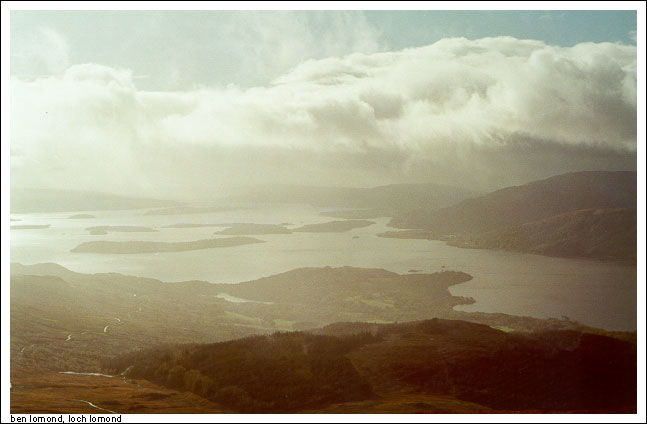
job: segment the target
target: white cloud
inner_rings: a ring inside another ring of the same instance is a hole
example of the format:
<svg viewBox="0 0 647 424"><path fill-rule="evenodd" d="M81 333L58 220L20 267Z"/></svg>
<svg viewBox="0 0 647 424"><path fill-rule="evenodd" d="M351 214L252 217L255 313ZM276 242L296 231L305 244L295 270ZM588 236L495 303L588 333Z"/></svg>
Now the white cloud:
<svg viewBox="0 0 647 424"><path fill-rule="evenodd" d="M274 181L317 184L377 184L422 178L484 183L474 172L491 173L492 183L584 167L613 167L636 152L636 46L584 43L566 49L534 41L502 37L477 40L446 39L429 46L398 51L308 60L276 79L272 85L247 89L234 86L173 92L146 92L137 90L131 72L97 65L74 65L60 75L28 81L12 80L12 184L72 186L111 191L135 191L142 188L170 196L187 190L204 193L216 186ZM506 167L493 166L493 152L514 153L519 168L508 159ZM567 153L572 160L544 164L545 157L555 157L555 152ZM542 150L542 156L524 158L518 146L523 145L527 151Z"/></svg>

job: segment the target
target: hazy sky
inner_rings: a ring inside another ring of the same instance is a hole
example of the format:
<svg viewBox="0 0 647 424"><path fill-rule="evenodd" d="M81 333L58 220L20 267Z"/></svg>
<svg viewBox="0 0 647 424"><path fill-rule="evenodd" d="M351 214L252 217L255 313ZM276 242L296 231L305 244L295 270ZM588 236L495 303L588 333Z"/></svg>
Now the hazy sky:
<svg viewBox="0 0 647 424"><path fill-rule="evenodd" d="M490 189L575 170L592 169L636 169L636 13L631 11L399 11L261 12L47 11L11 11L11 178L14 186L71 188L170 197L210 196L225 186L273 182L324 185L370 186L398 182L440 182Z"/></svg>

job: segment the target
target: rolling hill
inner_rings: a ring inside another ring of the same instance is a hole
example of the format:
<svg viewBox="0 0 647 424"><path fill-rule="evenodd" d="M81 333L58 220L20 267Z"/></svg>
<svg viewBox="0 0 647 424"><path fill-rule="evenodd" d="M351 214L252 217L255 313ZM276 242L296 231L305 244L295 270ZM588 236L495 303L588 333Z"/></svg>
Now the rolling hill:
<svg viewBox="0 0 647 424"><path fill-rule="evenodd" d="M88 401L101 408L118 412L299 411L334 412L474 412L509 407L514 403L498 404L467 394L457 397L453 391L431 389L410 376L418 366L422 376L441 371L425 368L454 361L449 376L453 382L468 365L462 354L493 361L498 351L517 339L489 327L500 327L525 340L522 332L569 330L577 340L590 337L605 343L598 354L584 353L576 359L589 358L597 365L608 352L612 361L622 357L629 368L618 370L621 379L636 362L628 345L636 346L636 333L612 333L584 327L573 321L512 316L503 314L459 312L452 307L473 302L469 299L450 295L448 287L470 280L470 275L456 271L402 275L381 269L341 268L302 268L240 284L210 284L201 280L173 283L113 273L80 274L55 264L23 265L12 263L10 283L10 375L12 387L11 411L66 413L92 410L93 406L69 399ZM435 333L398 324L392 327L374 324L420 320L434 317L477 322L483 324L463 330L464 322ZM541 366L558 367L546 357L523 356L521 360L508 351L502 362L512 357L521 370L538 360ZM382 355L405 373L385 376L387 383L380 383ZM148 366L141 374L121 376L124 369L146 357ZM491 379L481 385L481 392L487 392L490 383L498 396L511 395ZM501 345L481 346L480 335L501 337ZM465 334L458 345L448 350L451 344L440 335ZM630 406L615 400L599 404L617 410ZM248 339L252 336L317 328L321 329ZM443 357L428 356L431 361L423 367L422 351L435 352ZM563 343L550 341L541 348L561 350ZM612 372L616 366L601 365L599 373ZM574 401L561 408L589 407ZM409 370L396 361L412 360ZM611 381L609 389L628 390ZM364 351L377 343L379 351ZM418 355L405 349L423 349ZM553 402L541 407L557 408ZM114 371L132 360L123 370ZM629 345L607 340L626 341Z"/></svg>
<svg viewBox="0 0 647 424"><path fill-rule="evenodd" d="M564 174L524 185L505 188L482 196L462 201L452 206L439 209L417 209L394 217L389 225L396 228L423 229L431 231L438 236L461 233L478 233L522 224L543 219L566 212L585 209L635 208L637 193L636 172L609 172L597 171Z"/></svg>
<svg viewBox="0 0 647 424"><path fill-rule="evenodd" d="M42 213L76 211L103 210L112 210L167 207L180 205L176 201L128 197L104 193L83 191L23 188L11 187L10 208L10 213Z"/></svg>
<svg viewBox="0 0 647 424"><path fill-rule="evenodd" d="M104 371L115 374L124 372L128 378L144 379L175 390L186 390L238 412L252 413L321 412L330 407L341 409L346 403L355 406L364 402L372 402L372 407L409 403L414 412L514 412L627 412L635 410L637 382L636 377L637 352L635 344L608 337L569 331L511 334L482 325L460 321L432 320L383 325L359 323L336 324L314 332L278 333L215 344L176 345L129 353L104 361ZM344 334L337 333L340 326Z"/></svg>
<svg viewBox="0 0 647 424"><path fill-rule="evenodd" d="M503 229L489 231L475 235L467 235L448 238L448 244L460 247L505 249L552 256L567 257L584 257L600 259L635 262L637 258L636 233L636 209L585 209L553 216L545 219Z"/></svg>
<svg viewBox="0 0 647 424"><path fill-rule="evenodd" d="M558 256L578 256L607 259L635 260L636 231L637 177L636 172L614 172L592 171L565 174L519 186L505 188L480 197L465 200L452 206L438 209L417 209L395 216L388 225L397 228L426 230L432 238L448 240L460 247L499 248Z"/></svg>
<svg viewBox="0 0 647 424"><path fill-rule="evenodd" d="M479 194L474 191L459 187L427 183L421 184L396 184L366 188L342 187L314 187L290 185L271 185L241 189L245 193L232 196L227 200L238 202L287 203L305 203L318 206L351 208L401 210L420 208L436 208L446 206Z"/></svg>

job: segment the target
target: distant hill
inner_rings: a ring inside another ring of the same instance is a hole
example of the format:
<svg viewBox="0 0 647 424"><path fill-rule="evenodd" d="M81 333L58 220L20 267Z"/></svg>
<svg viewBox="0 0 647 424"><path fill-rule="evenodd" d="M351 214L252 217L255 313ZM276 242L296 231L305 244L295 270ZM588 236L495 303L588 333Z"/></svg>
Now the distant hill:
<svg viewBox="0 0 647 424"><path fill-rule="evenodd" d="M481 412L630 412L636 409L637 371L637 350L635 344L604 336L568 331L515 334L468 322L434 319L432 320L383 325L356 323L357 331L337 333L338 324L313 333L279 333L214 344L168 346L130 353L103 361L105 372L116 374L125 372L127 377L147 380L177 390L187 390L235 411L248 413L325 412L329 409L355 408L355 412Z"/></svg>
<svg viewBox="0 0 647 424"><path fill-rule="evenodd" d="M455 245L463 247L500 248L532 252L556 256L578 256L631 259L631 250L635 248L636 232L637 172L618 172L592 171L565 174L519 186L505 188L479 197L462 201L452 206L438 209L419 208L395 216L388 225L397 228L427 230L432 238L451 240ZM610 213L590 212L575 212L585 210L606 210ZM624 212L610 210L625 208Z"/></svg>
<svg viewBox="0 0 647 424"><path fill-rule="evenodd" d="M366 220L345 220L343 221L334 221L323 223L305 225L301 227L295 228L291 231L298 232L312 232L316 233L321 232L346 232L356 228L360 228L372 225L375 222Z"/></svg>
<svg viewBox="0 0 647 424"><path fill-rule="evenodd" d="M10 213L38 213L101 210L112 210L169 207L180 205L176 201L141 198L135 198L103 193L82 191L42 189L21 188L11 187Z"/></svg>
<svg viewBox="0 0 647 424"><path fill-rule="evenodd" d="M509 227L543 219L559 214L571 211L595 208L605 209L620 208L636 208L637 188L637 172L616 172L592 171L565 174L519 186L509 187L478 197L462 201L452 206L439 209L417 209L399 215L393 218L389 225L398 228L431 230L436 236L465 233L476 233Z"/></svg>
<svg viewBox="0 0 647 424"><path fill-rule="evenodd" d="M464 199L478 195L478 192L459 187L426 183L424 184L397 184L366 188L338 187L314 187L290 185L271 185L249 188L246 193L229 197L228 200L238 202L281 203L305 203L320 206L352 208L402 210L418 208L436 208L450 205Z"/></svg>
<svg viewBox="0 0 647 424"><path fill-rule="evenodd" d="M250 209L248 208L242 208L234 206L211 206L203 207L181 206L176 207L172 207L168 208L158 209L151 210L146 212L145 215L175 215L198 214L216 213L229 211Z"/></svg>
<svg viewBox="0 0 647 424"><path fill-rule="evenodd" d="M637 256L636 233L636 209L587 209L562 214L541 220L520 225L473 235L459 236L448 239L449 244L461 247L506 249L553 256L568 257L585 257L614 260L636 261Z"/></svg>

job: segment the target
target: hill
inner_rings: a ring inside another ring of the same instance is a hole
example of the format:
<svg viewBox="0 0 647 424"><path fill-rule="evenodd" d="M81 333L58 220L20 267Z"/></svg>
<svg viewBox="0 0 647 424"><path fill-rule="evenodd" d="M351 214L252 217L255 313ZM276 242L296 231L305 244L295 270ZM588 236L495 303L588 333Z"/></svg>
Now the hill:
<svg viewBox="0 0 647 424"><path fill-rule="evenodd" d="M97 361L103 355L165 343L217 342L254 334L264 334L276 331L314 328L341 321L392 322L438 317L449 317L508 327L521 330L557 329L561 328L582 329L576 322L538 319L497 314L454 312L453 307L460 304L469 304L473 300L450 295L447 287L472 279L468 274L448 271L432 274L401 275L380 269L342 268L303 268L239 284L212 284L197 281L166 283L157 280L112 273L96 274L76 273L56 264L23 265L15 263L11 265L10 291L11 299L11 375L67 370L83 372L98 372ZM239 302L227 301L233 296L246 301Z"/></svg>
<svg viewBox="0 0 647 424"><path fill-rule="evenodd" d="M473 321L518 332L568 329L615 337L635 344L635 333L610 333L583 327L575 322L551 319L547 320L498 314L457 312L453 310L454 305L470 303L471 299L452 296L447 287L469 280L469 274L448 271L432 274L401 275L381 269L341 268L305 268L238 284L211 284L199 281L173 283L113 273L80 274L55 264L22 265L14 263L11 267L10 291L10 350L12 394L12 411L70 413L88 405L70 403L69 399L87 400L102 408L119 412L154 411L160 404L160 396L169 396L168 408L159 412L227 410L230 404L195 399L136 380L105 377L108 381L89 380L95 373L114 375L102 368L102 362L129 352L143 352L156 346L222 342L248 336L321 327L340 321L365 322L333 326L313 335L335 336L356 334L358 328L373 331L376 322L399 322L440 317ZM485 406L442 394L431 394L415 390L411 393L390 393L385 401L375 389L367 390L361 368L346 360L360 345L348 340L326 342L334 351L323 351L315 362L298 355L301 337L297 334L292 349L277 348L287 382L296 381L311 402L303 405L320 411L336 406L327 402L332 400L355 412L416 412L434 410L481 411ZM214 364L215 368L249 377L237 356L233 362ZM261 343L262 352L247 355L252 371L264 361L262 354L273 351ZM225 399L247 399L237 388L228 388L219 394ZM345 394L327 373L349 383L352 396ZM186 377L194 387L207 381L192 373ZM69 371L82 374L58 374ZM142 389L150 386L154 393Z"/></svg>
<svg viewBox="0 0 647 424"><path fill-rule="evenodd" d="M448 244L460 247L505 249L552 256L569 257L586 257L600 259L630 261L635 262L637 258L636 233L636 209L587 209L561 214L545 219L503 229L495 230L475 235L456 236L448 239Z"/></svg>
<svg viewBox="0 0 647 424"><path fill-rule="evenodd" d="M439 209L417 209L394 217L389 225L396 228L429 230L438 236L467 233L477 233L514 226L547 218L567 212L586 209L636 208L637 188L637 172L612 172L594 171L565 174L519 186L505 188L482 196L462 201L452 206Z"/></svg>
<svg viewBox="0 0 647 424"><path fill-rule="evenodd" d="M335 325L313 333L278 333L222 343L202 345L177 345L130 353L103 361L105 372L124 373L131 378L145 379L176 390L187 390L238 412L254 413L319 411L335 405L336 410L348 403L356 406L358 402L401 403L409 396L414 399L416 412L429 412L437 409L439 397L443 398L444 412L464 412L466 406L484 411L551 412L627 412L635 410L637 385L636 376L637 352L635 344L607 337L570 331L511 334L482 325L465 322L435 319L425 321L383 325L354 324L359 328L353 334L336 334ZM454 400L454 406L448 406L448 400Z"/></svg>
<svg viewBox="0 0 647 424"><path fill-rule="evenodd" d="M172 414L193 413L212 414L233 412L199 396L165 388L143 380L138 381L117 376L80 374L70 374L55 372L21 379L19 385L13 385L11 389L10 403L11 412L19 414L51 414L64 412L71 414L104 414L108 413L123 414L155 414L168 413Z"/></svg>
<svg viewBox="0 0 647 424"><path fill-rule="evenodd" d="M128 197L96 192L66 190L38 189L11 187L10 208L10 213L43 213L77 211L133 209L166 207L178 205L178 202L167 200Z"/></svg>
<svg viewBox="0 0 647 424"><path fill-rule="evenodd" d="M389 223L391 227L424 230L429 238L446 240L459 247L489 248L506 249L564 257L585 257L635 262L636 234L637 178L635 172L599 172L568 173L520 186L506 188L441 209L418 209L397 215ZM405 232L394 232L383 236L410 238Z"/></svg>
<svg viewBox="0 0 647 424"><path fill-rule="evenodd" d="M314 187L290 185L270 185L240 189L246 193L229 197L228 201L243 202L274 203L305 203L320 206L365 209L377 209L402 210L418 208L436 208L449 205L478 194L474 191L459 187L426 183L424 184L397 184L366 188L340 187ZM378 213L377 216L386 216Z"/></svg>
<svg viewBox="0 0 647 424"><path fill-rule="evenodd" d="M254 334L270 333L274 331L312 328L344 320L389 321L435 316L446 313L456 304L469 303L469 299L451 296L446 287L471 279L468 274L447 272L434 274L400 275L383 270L352 268L304 268L240 284L213 284L195 281L173 283L112 273L98 274L76 273L56 264L23 265L15 263L11 265L10 293L11 297L11 346L12 374L67 370L83 372L97 372L96 360L103 355L162 343L222 341ZM246 300L242 302L228 301L224 294Z"/></svg>

